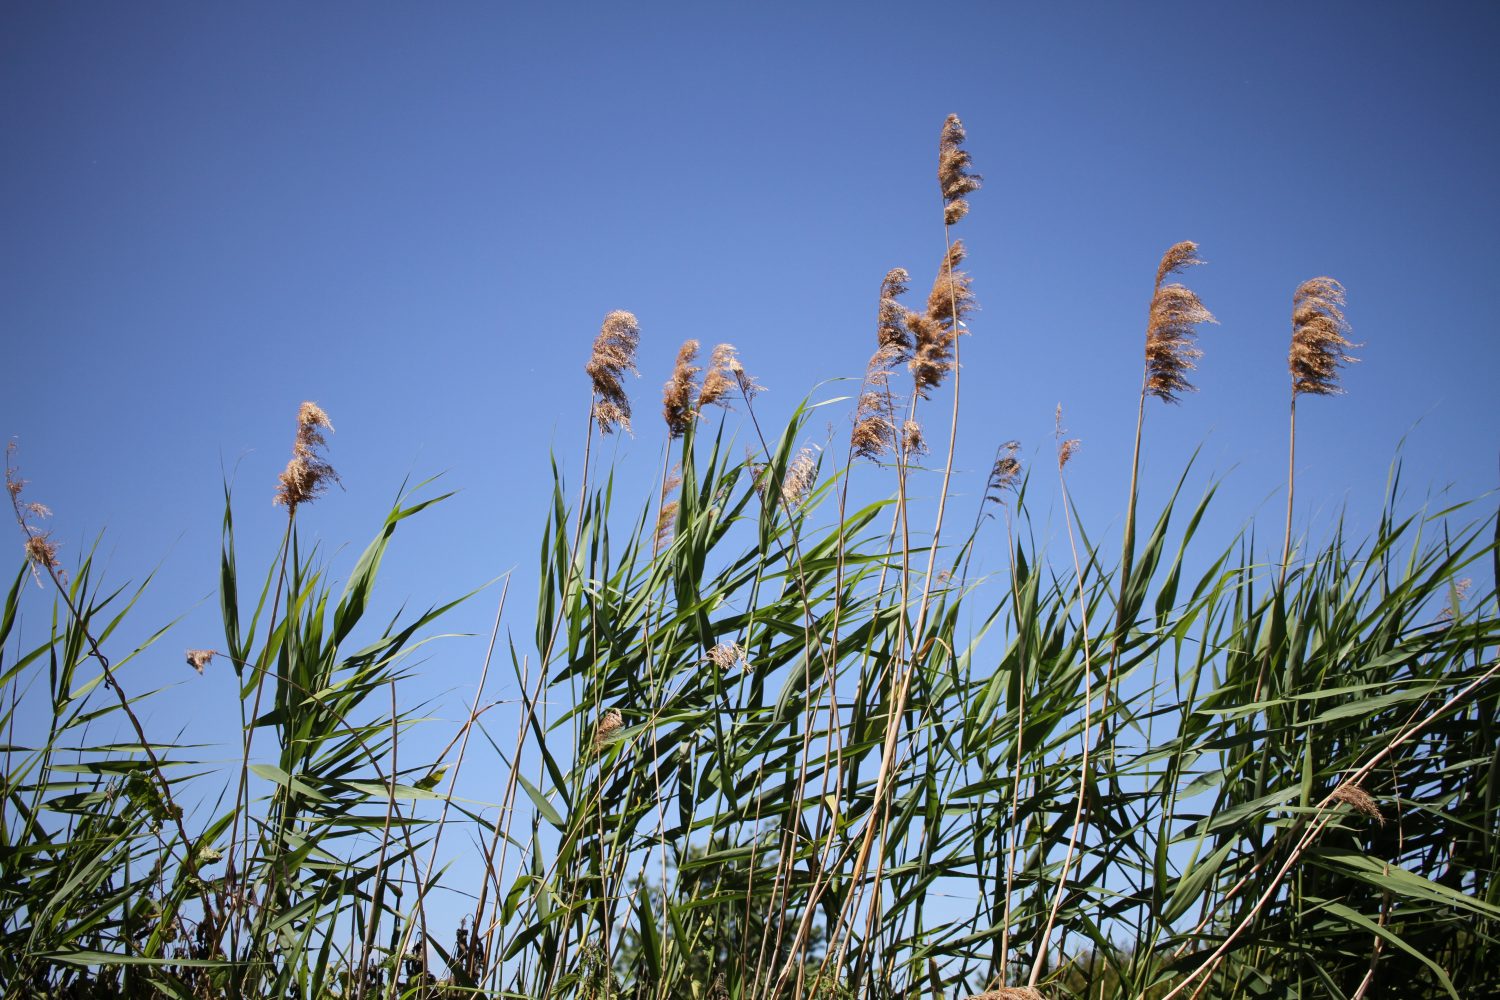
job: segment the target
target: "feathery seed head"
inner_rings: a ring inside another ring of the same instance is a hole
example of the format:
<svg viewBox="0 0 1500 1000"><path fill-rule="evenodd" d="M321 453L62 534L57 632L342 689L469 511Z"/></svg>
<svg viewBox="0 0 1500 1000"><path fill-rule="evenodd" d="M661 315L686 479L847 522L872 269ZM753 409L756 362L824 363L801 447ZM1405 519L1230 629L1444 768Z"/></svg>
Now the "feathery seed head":
<svg viewBox="0 0 1500 1000"><path fill-rule="evenodd" d="M987 991L983 993L972 995L965 1000L1044 1000L1043 995L1032 987L1003 987L996 990Z"/></svg>
<svg viewBox="0 0 1500 1000"><path fill-rule="evenodd" d="M1016 489L1022 467L1017 455L1021 444L1015 440L1009 440L997 449L996 458L988 477L985 501L1004 503L1004 491Z"/></svg>
<svg viewBox="0 0 1500 1000"><path fill-rule="evenodd" d="M726 409L731 409L726 396L731 390L738 387L747 400L752 400L761 387L745 371L732 344L722 343L716 346L711 354L709 368L699 393L698 408L700 412L704 406L716 404Z"/></svg>
<svg viewBox="0 0 1500 1000"><path fill-rule="evenodd" d="M1358 812L1375 821L1380 825L1384 826L1384 817L1373 797L1357 784L1347 780L1335 789L1331 796L1332 800L1346 804Z"/></svg>
<svg viewBox="0 0 1500 1000"><path fill-rule="evenodd" d="M743 647L732 641L723 641L714 646L706 655L706 659L714 664L720 671L727 671L742 663L748 667L747 654Z"/></svg>
<svg viewBox="0 0 1500 1000"><path fill-rule="evenodd" d="M897 301L908 289L909 272L901 268L895 268L887 273L881 284L877 324L877 342L880 349L889 352L898 360L902 360L912 347L912 336L906 325L906 311Z"/></svg>
<svg viewBox="0 0 1500 1000"><path fill-rule="evenodd" d="M188 649L186 653L186 661L198 674L202 675L206 666L216 654L216 651L209 649Z"/></svg>
<svg viewBox="0 0 1500 1000"><path fill-rule="evenodd" d="M909 419L903 422L902 445L904 454L909 457L925 454L928 449L922 431L921 426L917 421Z"/></svg>
<svg viewBox="0 0 1500 1000"><path fill-rule="evenodd" d="M339 482L339 476L321 453L327 444L323 431L334 431L333 425L325 412L313 402L306 401L299 408L292 457L280 476L275 502L294 510L298 505L312 501L324 492L330 482Z"/></svg>
<svg viewBox="0 0 1500 1000"><path fill-rule="evenodd" d="M675 500L667 500L668 495L680 486L681 479L675 467L662 484L661 503L658 514L654 538L655 546L658 550L671 539L675 531L679 502Z"/></svg>
<svg viewBox="0 0 1500 1000"><path fill-rule="evenodd" d="M967 136L962 124L957 115L949 115L945 121L940 136L938 179L945 203L944 217L946 226L954 224L966 215L969 207L965 197L981 187L982 178L970 172L971 162L970 154L961 147Z"/></svg>
<svg viewBox="0 0 1500 1000"><path fill-rule="evenodd" d="M679 350L671 378L665 383L663 397L663 414L669 430L669 437L674 439L682 436L691 425L696 415L697 404L694 398L694 378L702 369L693 363L697 358L700 346L697 340L691 339L684 342Z"/></svg>
<svg viewBox="0 0 1500 1000"><path fill-rule="evenodd" d="M789 461L781 488L781 497L788 506L794 508L799 506L805 501L815 485L817 477L817 467L811 448L804 447Z"/></svg>
<svg viewBox="0 0 1500 1000"><path fill-rule="evenodd" d="M630 432L631 407L621 379L625 373L639 374L635 364L635 357L639 342L639 328L637 318L630 312L618 310L608 313L595 340L590 359L584 368L592 381L595 398L593 413L603 433L609 433L621 427Z"/></svg>
<svg viewBox="0 0 1500 1000"><path fill-rule="evenodd" d="M895 426L890 394L879 389L872 389L861 394L854 416L854 425L851 434L851 446L857 456L875 460L892 449L895 439ZM886 373L880 372L882 380Z"/></svg>
<svg viewBox="0 0 1500 1000"><path fill-rule="evenodd" d="M908 364L917 393L925 399L933 389L940 385L954 365L953 344L956 337L963 329L965 316L975 307L970 276L957 268L965 260L966 250L961 240L954 240L947 249L937 278L929 295L927 312L923 313L907 310L905 314L906 325L913 335L915 348Z"/></svg>
<svg viewBox="0 0 1500 1000"><path fill-rule="evenodd" d="M1343 311L1346 300L1344 287L1331 277L1317 277L1304 282L1295 290L1293 306L1293 328L1289 361L1294 396L1302 393L1322 395L1340 394L1339 369L1345 364L1356 363L1358 359L1346 353L1345 349L1356 347L1346 336L1350 328Z"/></svg>
<svg viewBox="0 0 1500 1000"><path fill-rule="evenodd" d="M58 546L52 542L47 534L39 533L28 533L25 545L25 551L28 557L40 570L49 572L59 567L57 556Z"/></svg>
<svg viewBox="0 0 1500 1000"><path fill-rule="evenodd" d="M596 726L592 746L596 752L602 749L605 745L618 739L624 727L622 712L617 708L611 707L603 713Z"/></svg>
<svg viewBox="0 0 1500 1000"><path fill-rule="evenodd" d="M1146 392L1166 402L1179 402L1181 393L1196 390L1186 376L1202 353L1196 346L1197 326L1203 323L1217 323L1216 319L1191 290L1179 283L1161 284L1167 276L1203 262L1197 255L1197 245L1189 240L1173 246L1164 254L1160 263L1149 313L1145 350Z"/></svg>

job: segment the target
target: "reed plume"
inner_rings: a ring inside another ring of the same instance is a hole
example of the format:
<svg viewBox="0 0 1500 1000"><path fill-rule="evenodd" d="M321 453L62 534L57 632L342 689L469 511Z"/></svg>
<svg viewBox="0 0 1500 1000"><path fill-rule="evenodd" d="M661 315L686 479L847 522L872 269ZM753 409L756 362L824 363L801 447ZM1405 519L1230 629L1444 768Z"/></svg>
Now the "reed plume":
<svg viewBox="0 0 1500 1000"><path fill-rule="evenodd" d="M1196 346L1196 328L1199 324L1217 322L1195 293L1179 283L1163 285L1164 278L1204 262L1197 256L1198 246L1189 240L1173 245L1164 255L1159 266L1149 314L1146 343L1146 392L1166 402L1180 402L1179 393L1196 390L1186 376L1202 353Z"/></svg>
<svg viewBox="0 0 1500 1000"><path fill-rule="evenodd" d="M1349 805L1353 809L1383 826L1385 819L1375 800L1359 785L1351 781L1347 781L1337 787L1330 796L1331 800Z"/></svg>
<svg viewBox="0 0 1500 1000"><path fill-rule="evenodd" d="M1004 503L1004 492L1015 490L1023 467L1017 455L1020 448L1019 441L1011 440L1004 443L999 447L987 481L986 492L984 498L985 502Z"/></svg>
<svg viewBox="0 0 1500 1000"><path fill-rule="evenodd" d="M908 457L927 453L928 447L919 422L909 419L904 421L902 433L902 445L904 454Z"/></svg>
<svg viewBox="0 0 1500 1000"><path fill-rule="evenodd" d="M661 497L654 536L654 544L658 550L671 539L675 531L679 502L667 499L670 493L681 485L681 479L675 469L663 482Z"/></svg>
<svg viewBox="0 0 1500 1000"><path fill-rule="evenodd" d="M1304 282L1295 290L1293 304L1293 327L1289 360L1294 396L1299 394L1332 395L1344 392L1339 383L1339 370L1344 364L1357 363L1358 359L1343 352L1356 346L1345 337L1350 329L1343 311L1346 300L1345 288L1331 277L1317 277Z"/></svg>
<svg viewBox="0 0 1500 1000"><path fill-rule="evenodd" d="M669 437L673 439L683 436L695 420L698 404L694 397L695 377L702 369L693 363L698 356L700 345L697 340L691 339L684 342L678 353L671 378L665 383L663 397L663 415L669 431Z"/></svg>
<svg viewBox="0 0 1500 1000"><path fill-rule="evenodd" d="M955 240L948 246L938 276L928 298L928 307L925 313L906 311L906 327L912 332L915 342L913 354L908 364L916 392L924 398L929 398L931 391L940 385L954 366L954 341L965 326L964 318L974 307L971 276L957 268L967 256L962 240Z"/></svg>
<svg viewBox="0 0 1500 1000"><path fill-rule="evenodd" d="M735 388L739 389L747 402L752 401L757 393L763 388L744 368L733 345L722 342L715 347L710 357L710 364L699 393L697 409L701 412L703 407L716 404L726 409L731 408L727 400L728 393Z"/></svg>
<svg viewBox="0 0 1500 1000"><path fill-rule="evenodd" d="M604 712L596 725L592 743L593 751L598 752L606 745L617 740L624 727L622 712L617 708L611 707Z"/></svg>
<svg viewBox="0 0 1500 1000"><path fill-rule="evenodd" d="M202 675L207 665L216 654L216 651L208 649L188 649L185 655L186 663L195 670L198 674Z"/></svg>
<svg viewBox="0 0 1500 1000"><path fill-rule="evenodd" d="M896 366L909 360L913 347L912 334L907 323L907 310L897 301L908 289L909 272L901 268L894 268L882 279L877 316L877 348L867 364L864 387L855 410L851 444L854 455L874 460L893 449L896 442L896 422L893 397L889 389L889 375Z"/></svg>
<svg viewBox="0 0 1500 1000"><path fill-rule="evenodd" d="M51 516L51 510L42 503L22 501L22 497L26 483L20 476L19 469L13 464L12 457L17 450L17 444L13 441L6 446L6 484L15 514L15 518L25 537L24 550L40 583L42 574L56 572L59 568L56 543L51 541L49 532L41 528L38 522Z"/></svg>
<svg viewBox="0 0 1500 1000"><path fill-rule="evenodd" d="M300 505L314 500L324 492L330 482L339 482L339 476L321 453L327 443L323 431L334 431L326 412L309 400L299 406L292 458L280 475L275 501L293 511Z"/></svg>
<svg viewBox="0 0 1500 1000"><path fill-rule="evenodd" d="M1343 311L1346 301L1345 287L1334 279L1325 276L1309 279L1298 286L1293 297L1292 332L1288 363L1292 381L1289 422L1288 498L1280 580L1284 584L1290 557L1295 476L1296 406L1300 394L1324 395L1343 394L1339 381L1339 369L1344 365L1358 361L1344 350L1356 346L1344 336L1351 330Z"/></svg>
<svg viewBox="0 0 1500 1000"><path fill-rule="evenodd" d="M637 318L627 311L617 310L609 313L604 320L585 369L591 379L595 396L593 414L603 433L610 433L618 427L630 432L631 405L622 385L622 378L626 373L639 374L635 364L635 357L639 342L639 328Z"/></svg>
<svg viewBox="0 0 1500 1000"><path fill-rule="evenodd" d="M815 485L817 477L817 466L810 448L803 447L789 463L781 484L781 497L788 506L794 508L799 506L805 501Z"/></svg>
<svg viewBox="0 0 1500 1000"><path fill-rule="evenodd" d="M747 654L745 649L737 643L730 641L725 641L719 643L709 650L706 658L722 671L727 671L739 664L747 663Z"/></svg>
<svg viewBox="0 0 1500 1000"><path fill-rule="evenodd" d="M945 225L953 225L967 214L969 207L966 196L981 188L982 178L970 172L971 162L970 154L961 147L966 138L966 133L958 115L950 114L944 122L940 136L940 152L938 176L945 205L944 216Z"/></svg>

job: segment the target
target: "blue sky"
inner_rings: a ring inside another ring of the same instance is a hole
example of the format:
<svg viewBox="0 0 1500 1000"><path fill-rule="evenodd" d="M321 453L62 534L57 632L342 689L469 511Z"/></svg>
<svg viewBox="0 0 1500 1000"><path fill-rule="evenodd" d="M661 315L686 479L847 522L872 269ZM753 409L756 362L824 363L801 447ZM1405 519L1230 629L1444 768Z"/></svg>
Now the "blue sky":
<svg viewBox="0 0 1500 1000"><path fill-rule="evenodd" d="M924 293L943 249L934 167L939 123L959 112L984 186L962 226L980 305L965 345L958 465L969 504L997 443L1014 437L1049 466L1055 405L1082 446L1069 483L1096 537L1115 537L1127 480L1145 313L1158 256L1174 241L1196 239L1209 263L1187 277L1221 322L1204 330L1197 392L1175 408L1151 403L1143 468L1148 507L1201 444L1200 472L1227 478L1210 528L1232 530L1256 514L1262 538L1281 533L1290 294L1301 280L1325 273L1345 282L1361 363L1346 374L1347 397L1306 400L1300 411L1298 529L1325 530L1345 504L1359 533L1369 526L1399 441L1413 503L1432 491L1473 498L1496 485L1500 198L1496 188L1500 13L1492 4L951 5L921 17L911 5L196 5L152 5L10 4L0 14L0 317L8 358L0 431L17 441L32 499L51 505L65 564L99 536L112 579L133 581L160 566L137 625L187 617L139 669L173 688L153 711L206 739L233 710L227 678L196 679L181 662L181 648L214 644L221 467L233 474L246 565L270 560L281 515L270 502L300 400L318 400L338 426L330 454L346 485L307 510L304 525L348 566L406 477L437 474L460 495L397 538L385 597L427 605L520 566L509 624L529 635L530 573L548 494L552 450L575 478L588 396L582 366L604 313L629 308L642 324L637 436L610 442L628 476L653 476L663 437L657 394L682 339L733 342L768 391L760 405L774 424L805 395L840 395L870 355L879 278L900 264ZM455 640L432 653L415 696L465 695L483 650L478 640ZM454 631L487 631L494 604L485 596L452 617Z"/></svg>

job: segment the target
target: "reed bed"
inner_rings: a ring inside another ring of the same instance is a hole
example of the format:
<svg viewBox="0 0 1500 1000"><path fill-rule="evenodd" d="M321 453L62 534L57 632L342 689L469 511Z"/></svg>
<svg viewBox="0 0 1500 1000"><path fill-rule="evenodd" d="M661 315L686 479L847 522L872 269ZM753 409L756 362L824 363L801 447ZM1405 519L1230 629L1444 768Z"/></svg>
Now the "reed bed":
<svg viewBox="0 0 1500 1000"><path fill-rule="evenodd" d="M758 383L733 345L684 342L662 394L661 454L655 485L633 505L592 457L595 436L633 431L629 392L643 325L628 311L608 313L587 359L584 473L574 491L557 474L540 535L536 608L518 613L501 593L473 701L439 753L413 760L406 734L421 721L397 696L452 600L381 623L368 616L385 553L404 523L445 499L423 483L395 504L340 588L297 527L335 476L321 408L304 403L276 496L287 512L284 536L258 576L243 575L227 490L219 577L223 641L186 650L190 669L234 671L244 730L231 765L213 765L140 722L168 655L160 633L127 650L115 639L141 592L103 588L89 554L65 569L12 455L6 476L23 551L0 618L0 701L7 738L0 830L0 978L7 997L459 998L1075 998L1477 996L1500 994L1500 713L1499 519L1480 503L1407 511L1398 500L1399 464L1377 523L1364 531L1340 522L1322 547L1293 548L1292 476L1281 558L1257 548L1253 528L1213 539L1200 533L1217 488L1185 496L1186 474L1160 509L1140 510L1138 479L1149 401L1180 402L1213 314L1176 276L1202 262L1192 241L1168 248L1151 283L1138 423L1120 549L1102 548L1067 498L1078 442L1058 425L1055 458L1066 550L1044 550L1018 442L998 443L984 483L961 485L955 468L963 343L977 299L957 230L979 189L961 121L950 115L937 143L944 243L927 300L908 306L911 272L893 267L878 284L869 361L836 446L809 445L810 401L773 425L757 404ZM1299 395L1335 393L1350 344L1344 287L1317 277L1295 290L1290 356L1293 449ZM20 717L44 720L45 740L25 746L14 735ZM488 698L500 683L518 695L503 724ZM449 877L460 854L476 879ZM971 573L976 552L998 571Z"/></svg>

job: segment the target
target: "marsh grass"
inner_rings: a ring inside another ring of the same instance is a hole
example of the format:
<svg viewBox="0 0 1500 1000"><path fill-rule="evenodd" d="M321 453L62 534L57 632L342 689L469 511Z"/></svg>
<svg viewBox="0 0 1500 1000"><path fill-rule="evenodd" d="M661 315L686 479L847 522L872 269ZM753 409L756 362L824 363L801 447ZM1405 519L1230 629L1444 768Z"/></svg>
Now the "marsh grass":
<svg viewBox="0 0 1500 1000"><path fill-rule="evenodd" d="M955 469L961 344L974 296L953 231L977 189L961 123L950 117L938 141L945 253L925 309L903 307L909 275L894 267L881 283L867 373L853 402L847 446L812 443L813 402L772 424L735 349L720 343L702 367L689 340L664 388L659 475L640 498L621 496L610 467L593 467L595 435L632 429L626 383L643 329L629 312L609 313L589 357L583 476L572 489L556 473L539 538L536 607L518 614L501 592L470 704L438 753L411 759L410 660L456 600L380 623L368 616L385 553L407 520L442 502L426 483L400 497L340 588L297 524L333 471L323 451L327 414L302 410L284 496L286 535L255 578L243 575L227 491L219 579L222 642L192 636L188 667L233 670L245 730L232 766L212 764L142 725L162 664L184 665L156 632L136 649L114 649L140 592L103 587L88 553L65 567L16 471L11 491L24 552L0 617L0 723L7 735L0 870L0 977L8 997L758 998L1369 997L1397 986L1408 995L1483 996L1500 990L1497 670L1496 517L1490 508L1404 509L1395 466L1380 519L1365 531L1339 523L1323 547L1267 559L1252 529L1204 538L1217 484L1189 497L1187 470L1161 509L1140 511L1132 476L1121 552L1106 551L1068 498L1068 475L1090 454L1059 428L1056 464L1067 550L1049 553L1016 442L999 443L985 482L963 485ZM1163 280L1198 259L1186 242L1163 257L1152 296L1136 446L1138 468L1147 396L1175 401L1198 354L1191 330L1211 318L1191 291ZM1342 317L1301 297L1302 328L1343 334ZM478 884L450 876L456 854L468 857ZM500 709L488 699L497 682L516 694ZM928 414L945 391L949 426ZM461 776L487 775L481 800Z"/></svg>

